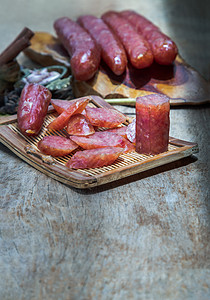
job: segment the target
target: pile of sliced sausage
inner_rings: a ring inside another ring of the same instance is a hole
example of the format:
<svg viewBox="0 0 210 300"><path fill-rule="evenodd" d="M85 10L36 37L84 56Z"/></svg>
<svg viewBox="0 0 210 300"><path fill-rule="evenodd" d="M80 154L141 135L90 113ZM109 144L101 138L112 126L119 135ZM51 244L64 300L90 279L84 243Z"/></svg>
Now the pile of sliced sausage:
<svg viewBox="0 0 210 300"><path fill-rule="evenodd" d="M38 144L39 150L45 154L53 156L59 156L68 155L77 148L77 151L65 165L69 168L93 168L105 166L112 164L122 153L126 153L135 150L135 146L127 137L127 127L122 125L126 120L126 116L114 109L91 107L87 106L90 100L88 97L69 102L67 108L65 100L51 100L51 103L55 109L60 115L48 125L48 130L58 130L65 129L68 135L68 137L45 136ZM101 128L105 128L102 132L97 130Z"/></svg>
<svg viewBox="0 0 210 300"><path fill-rule="evenodd" d="M98 69L102 59L115 75L121 75L125 71L128 61L137 69L148 68L155 60L158 64L167 65L172 64L175 59L178 52L176 44L157 27L151 22L141 15L134 11L128 10L122 12L110 11L106 12L99 18L92 15L88 15L80 16L75 22L67 17L58 18L54 23L54 27L59 39L69 54L72 73L75 79L81 81L85 81L90 79L94 76Z"/></svg>
<svg viewBox="0 0 210 300"><path fill-rule="evenodd" d="M94 107L87 106L91 99L90 97L84 97L80 99L73 100L69 102L65 100L55 99L51 99L51 94L48 89L43 86L36 84L28 84L23 88L19 102L17 117L18 126L21 132L26 136L37 136L42 128L44 120L46 116L48 107L50 102L58 113L58 115L47 127L49 135L47 135L38 142L37 147L44 154L55 157L68 155L77 149L77 151L67 163L66 166L69 168L92 168L106 166L111 164L118 158L120 154L129 152L135 150L135 144L128 138L133 134L127 133L128 127L123 125L127 118L120 112L113 109ZM56 131L65 129L66 136L59 136ZM102 127L105 130L101 131Z"/></svg>

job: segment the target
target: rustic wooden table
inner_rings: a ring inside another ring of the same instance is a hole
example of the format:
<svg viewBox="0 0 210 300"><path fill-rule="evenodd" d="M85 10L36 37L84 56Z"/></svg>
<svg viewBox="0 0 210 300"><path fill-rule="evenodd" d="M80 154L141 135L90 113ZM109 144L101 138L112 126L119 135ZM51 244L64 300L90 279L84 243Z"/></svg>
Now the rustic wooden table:
<svg viewBox="0 0 210 300"><path fill-rule="evenodd" d="M4 146L0 144L0 276L0 299L6 300L33 299L109 300L140 299L210 299L210 256L209 239L210 235L209 194L209 171L210 109L209 105L193 107L180 107L171 109L171 121L170 136L198 143L200 152L194 156L102 186L86 190L71 188L50 178L33 168L16 156ZM208 80L210 79L209 67L210 57L210 21L208 1L179 1L171 0L123 1L117 0L113 1L79 0L74 2L62 0L58 1L23 1L1 0L0 19L0 50L4 49L25 26L35 31L45 31L53 33L52 23L58 17L65 15L75 18L79 15L87 13L98 15L109 9L118 9L133 8L144 14L158 25L177 42L181 56ZM131 116L135 113L134 107L116 107Z"/></svg>

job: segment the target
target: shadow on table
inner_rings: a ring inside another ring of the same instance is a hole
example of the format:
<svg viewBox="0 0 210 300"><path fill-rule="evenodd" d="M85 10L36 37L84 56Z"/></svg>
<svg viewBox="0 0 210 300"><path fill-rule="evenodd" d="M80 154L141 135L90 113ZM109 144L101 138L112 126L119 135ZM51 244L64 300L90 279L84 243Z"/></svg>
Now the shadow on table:
<svg viewBox="0 0 210 300"><path fill-rule="evenodd" d="M198 160L196 156L192 155L192 156L187 157L174 162L169 163L165 165L154 168L140 173L123 178L116 181L112 182L99 186L87 189L79 189L73 188L77 193L85 195L91 194L95 194L119 187L125 185L156 175L182 167L186 166L197 161Z"/></svg>
<svg viewBox="0 0 210 300"><path fill-rule="evenodd" d="M113 182L91 188L85 189L78 189L74 187L70 187L69 185L66 185L67 187L72 189L77 192L77 193L86 195L90 194L94 194L119 187L134 182L165 172L185 166L186 166L197 161L197 157L193 155L190 156L173 162L172 162L165 165L154 168L140 173L123 178ZM18 157L11 151L5 146L2 144L0 144L0 150L5 152L9 152L9 153L13 158L20 159L19 157Z"/></svg>

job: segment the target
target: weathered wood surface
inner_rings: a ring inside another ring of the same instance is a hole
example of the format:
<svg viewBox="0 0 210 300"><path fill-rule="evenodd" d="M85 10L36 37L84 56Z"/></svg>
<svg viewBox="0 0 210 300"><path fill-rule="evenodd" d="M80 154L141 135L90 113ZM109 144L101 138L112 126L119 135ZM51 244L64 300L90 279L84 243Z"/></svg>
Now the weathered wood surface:
<svg viewBox="0 0 210 300"><path fill-rule="evenodd" d="M134 299L199 299L206 300L210 298L210 255L209 240L210 236L209 215L209 174L210 106L205 106L171 109L171 126L170 135L198 143L200 151L196 156L125 179L118 182L88 190L80 190L68 187L39 172L21 160L0 143L0 298L4 300L34 299L109 300ZM205 47L209 42L209 22L207 2L187 1L157 1L131 1L130 7L138 9L162 26L176 41L182 53L183 58L209 79L209 47ZM33 30L52 30L53 19L68 12L74 17L85 12L99 14L110 8L127 8L127 2L118 0L104 3L79 1L73 3L64 1L40 1L29 3L24 1L12 11L10 1L2 2L0 11L1 23L0 29L2 50L23 27L27 26ZM132 116L135 108L117 106L120 110Z"/></svg>

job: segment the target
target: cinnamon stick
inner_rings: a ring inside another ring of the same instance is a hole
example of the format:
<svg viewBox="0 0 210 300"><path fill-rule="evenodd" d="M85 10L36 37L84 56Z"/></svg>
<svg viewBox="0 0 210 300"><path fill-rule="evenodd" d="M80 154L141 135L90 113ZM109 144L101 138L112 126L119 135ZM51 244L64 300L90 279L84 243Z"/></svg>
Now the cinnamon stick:
<svg viewBox="0 0 210 300"><path fill-rule="evenodd" d="M20 33L8 47L1 53L0 58L0 65L6 64L11 61L23 50L29 46L30 46L30 40L34 34L29 28L25 27Z"/></svg>
<svg viewBox="0 0 210 300"><path fill-rule="evenodd" d="M34 34L35 33L28 28L26 26L15 39L12 43L11 45L18 40L23 37L26 37L29 41L33 36Z"/></svg>

